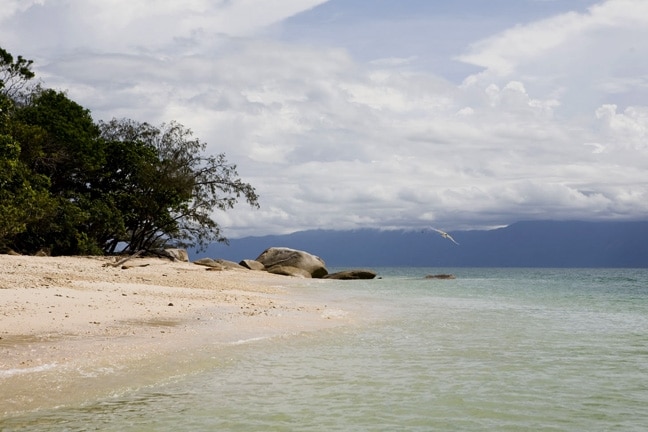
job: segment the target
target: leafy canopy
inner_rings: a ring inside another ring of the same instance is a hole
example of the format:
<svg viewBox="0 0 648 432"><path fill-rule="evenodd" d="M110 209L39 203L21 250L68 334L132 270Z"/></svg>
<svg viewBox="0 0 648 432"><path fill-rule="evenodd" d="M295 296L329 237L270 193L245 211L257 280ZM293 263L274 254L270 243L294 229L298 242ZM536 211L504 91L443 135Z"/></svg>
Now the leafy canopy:
<svg viewBox="0 0 648 432"><path fill-rule="evenodd" d="M258 208L258 198L253 187L238 178L236 166L227 162L224 154L213 156L204 154L207 145L194 137L191 131L175 121L156 127L126 119L100 123L101 132L107 147L107 165L112 167L102 181L105 189L111 191L111 196L122 210L128 238L120 239L127 242L129 251L140 250L170 239L183 246L204 246L213 241L226 241L219 226L210 216L214 209L231 210L241 197ZM113 239L111 250L117 239Z"/></svg>
<svg viewBox="0 0 648 432"><path fill-rule="evenodd" d="M55 254L97 254L146 250L170 245L203 247L214 241L227 242L220 227L212 216L213 210L231 210L241 199L258 208L258 197L253 187L239 178L235 165L228 162L224 154L212 155L206 153L206 144L193 136L191 130L174 121L157 126L126 119L94 122L89 111L73 101L65 93L26 84L34 75L31 69L32 62L19 56L16 60L0 47L0 211L3 217L0 221L0 246L30 253L44 248Z"/></svg>
<svg viewBox="0 0 648 432"><path fill-rule="evenodd" d="M7 51L0 46L0 92L5 95L11 98L16 98L22 92L28 81L36 75L30 69L34 61L25 59L19 55L15 61L13 56Z"/></svg>

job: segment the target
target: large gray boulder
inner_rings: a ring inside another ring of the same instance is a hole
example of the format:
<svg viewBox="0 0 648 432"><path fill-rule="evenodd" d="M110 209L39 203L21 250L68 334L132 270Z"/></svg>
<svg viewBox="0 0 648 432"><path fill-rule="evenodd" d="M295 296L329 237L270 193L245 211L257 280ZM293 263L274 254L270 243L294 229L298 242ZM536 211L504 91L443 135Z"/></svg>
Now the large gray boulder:
<svg viewBox="0 0 648 432"><path fill-rule="evenodd" d="M320 258L307 252L283 247L271 247L259 255L256 260L264 265L266 269L276 266L293 267L307 271L313 278L321 278L328 274L324 261Z"/></svg>

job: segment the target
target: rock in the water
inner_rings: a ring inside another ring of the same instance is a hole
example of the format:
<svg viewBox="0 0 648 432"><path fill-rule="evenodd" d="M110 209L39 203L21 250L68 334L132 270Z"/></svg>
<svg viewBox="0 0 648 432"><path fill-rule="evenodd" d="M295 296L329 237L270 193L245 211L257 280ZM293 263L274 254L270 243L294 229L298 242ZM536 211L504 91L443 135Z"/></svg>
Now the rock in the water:
<svg viewBox="0 0 648 432"><path fill-rule="evenodd" d="M437 274L435 275L429 275L425 276L425 279L456 279L456 276L451 274Z"/></svg>
<svg viewBox="0 0 648 432"><path fill-rule="evenodd" d="M291 266L277 265L273 265L265 270L269 273L286 276L306 278L312 278L311 273L304 269Z"/></svg>
<svg viewBox="0 0 648 432"><path fill-rule="evenodd" d="M265 266L261 263L255 260L247 259L245 259L241 261L240 260L239 265L240 265L247 268L251 270L255 270L259 271L265 269Z"/></svg>
<svg viewBox="0 0 648 432"><path fill-rule="evenodd" d="M320 258L307 252L283 247L272 247L264 251L256 260L264 265L267 270L277 265L284 266L295 267L306 271L314 278L321 278L328 274L324 261Z"/></svg>
<svg viewBox="0 0 648 432"><path fill-rule="evenodd" d="M356 269L352 270L347 270L334 273L323 276L327 279L350 280L369 279L373 279L378 275L374 271L362 269Z"/></svg>

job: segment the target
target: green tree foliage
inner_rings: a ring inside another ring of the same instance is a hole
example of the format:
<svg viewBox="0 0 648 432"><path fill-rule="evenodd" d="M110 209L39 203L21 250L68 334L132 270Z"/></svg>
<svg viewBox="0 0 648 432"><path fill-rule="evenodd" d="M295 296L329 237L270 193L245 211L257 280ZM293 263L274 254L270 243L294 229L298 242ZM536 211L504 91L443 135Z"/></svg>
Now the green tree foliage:
<svg viewBox="0 0 648 432"><path fill-rule="evenodd" d="M37 86L28 89L25 83L32 78L31 62L20 57L15 62L11 55L0 47L0 238L0 245L29 253L45 248L56 254L94 254L144 250L168 245L187 246L204 246L214 241L227 241L211 214L215 209L230 210L241 199L258 208L258 198L253 187L239 179L235 165L227 163L224 153L214 156L205 154L206 144L193 136L191 131L175 121L158 127L126 119L95 123L88 110L68 98L66 94Z"/></svg>
<svg viewBox="0 0 648 432"><path fill-rule="evenodd" d="M64 93L36 88L14 115L14 136L21 145L21 162L28 167L33 175L45 177L48 181L49 203L44 209L45 213L37 223L28 224L25 231L14 238L15 247L31 253L41 248L47 248L56 254L87 254L101 252L101 246L87 238L87 231L96 209L92 195L93 181L103 164L104 158L98 127L94 123L88 111L67 97Z"/></svg>
<svg viewBox="0 0 648 432"><path fill-rule="evenodd" d="M49 206L49 195L47 191L47 178L32 175L18 159L19 145L7 135L0 135L0 246L5 246L6 239L13 237L26 231L28 226L41 220Z"/></svg>
<svg viewBox="0 0 648 432"><path fill-rule="evenodd" d="M103 147L99 139L100 133L98 126L94 122L89 111L67 97L64 93L51 90L44 90L37 88L30 97L27 104L16 113L17 120L27 127L24 131L32 136L22 136L25 156L31 158L27 161L35 172L48 176L51 181L51 191L55 194L70 192L77 194L91 188L96 171L100 169L104 162Z"/></svg>
<svg viewBox="0 0 648 432"><path fill-rule="evenodd" d="M9 98L14 99L18 97L26 86L27 82L35 76L31 68L33 61L25 59L19 55L15 61L13 56L0 46L0 93Z"/></svg>
<svg viewBox="0 0 648 432"><path fill-rule="evenodd" d="M213 156L203 154L207 145L194 137L191 131L175 121L156 128L147 123L139 123L126 119L113 121L100 124L102 135L107 144L107 164L113 168L105 170L104 189L111 191L110 199L122 213L127 237L114 237L108 249L114 250L116 241L126 242L128 250L133 251L150 248L170 241L180 246L204 246L213 241L226 241L218 225L210 215L214 209L229 210L243 197L250 205L258 207L258 198L253 187L239 179L236 166L227 162L224 154Z"/></svg>
<svg viewBox="0 0 648 432"><path fill-rule="evenodd" d="M16 139L13 133L14 125L15 101L10 96L16 96L33 74L29 69L32 63L19 57L17 62L13 63L13 57L0 47L0 247L5 248L9 239L25 231L28 225L37 221L42 217L48 205L47 179L31 172L20 159L22 151L20 144Z"/></svg>

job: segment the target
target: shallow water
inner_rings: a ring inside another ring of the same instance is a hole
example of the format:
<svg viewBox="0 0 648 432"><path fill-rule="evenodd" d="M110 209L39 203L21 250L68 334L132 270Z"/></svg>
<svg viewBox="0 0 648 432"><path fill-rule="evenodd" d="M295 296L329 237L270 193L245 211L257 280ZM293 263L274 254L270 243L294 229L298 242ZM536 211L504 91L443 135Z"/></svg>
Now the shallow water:
<svg viewBox="0 0 648 432"><path fill-rule="evenodd" d="M196 354L194 368L171 379L98 401L0 420L0 431L28 430L176 431L180 430L275 431L428 431L432 430L637 431L648 430L648 304L648 270L613 269L379 269L383 278L371 281L307 282L306 295L324 297L333 308L357 305L375 319L340 328L262 340L254 340ZM456 273L455 280L427 280L421 277L428 273Z"/></svg>

